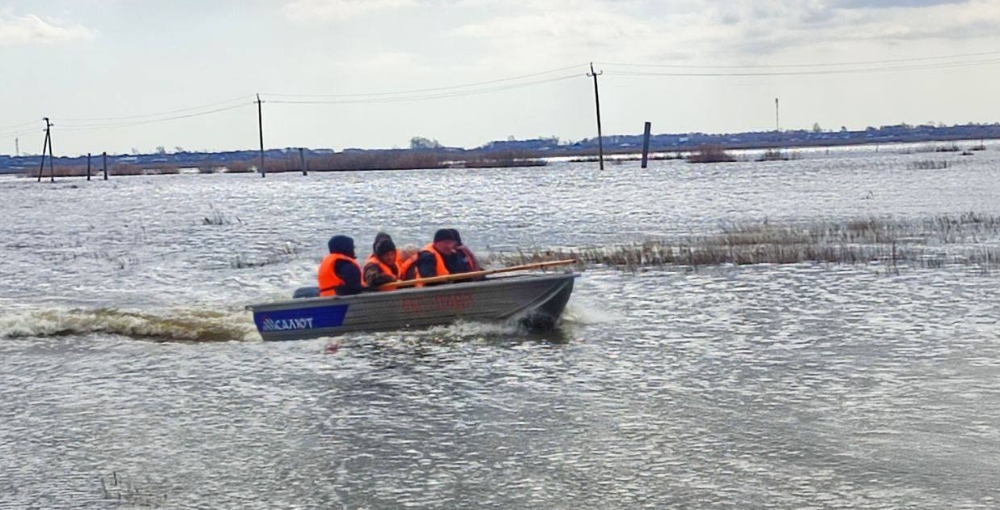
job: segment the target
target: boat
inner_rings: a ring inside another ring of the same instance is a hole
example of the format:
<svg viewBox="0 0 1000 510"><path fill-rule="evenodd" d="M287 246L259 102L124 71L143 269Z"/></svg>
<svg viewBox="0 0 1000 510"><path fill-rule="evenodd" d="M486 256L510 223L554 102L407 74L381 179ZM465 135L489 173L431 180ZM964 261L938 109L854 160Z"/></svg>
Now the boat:
<svg viewBox="0 0 1000 510"><path fill-rule="evenodd" d="M569 300L578 273L567 271L562 273L530 274L497 277L432 286L401 288L396 290L367 292L353 296L301 297L279 302L246 306L252 312L257 329L265 341L297 340L339 335L345 333L401 330L448 324L461 320L481 322L516 321L534 330L544 330L553 328ZM318 292L314 286L296 290L296 296L316 296Z"/></svg>

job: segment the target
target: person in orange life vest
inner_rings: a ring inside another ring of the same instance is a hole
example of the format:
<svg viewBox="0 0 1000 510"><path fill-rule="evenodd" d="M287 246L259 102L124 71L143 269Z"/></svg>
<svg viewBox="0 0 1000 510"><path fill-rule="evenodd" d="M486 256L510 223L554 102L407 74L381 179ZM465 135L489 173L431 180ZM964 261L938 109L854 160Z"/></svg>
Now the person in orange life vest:
<svg viewBox="0 0 1000 510"><path fill-rule="evenodd" d="M401 280L411 280L416 278L416 262L419 255L420 249L413 245L408 245L398 251L398 264Z"/></svg>
<svg viewBox="0 0 1000 510"><path fill-rule="evenodd" d="M425 278L449 275L451 273L445 263L445 258L452 256L455 252L456 241L453 233L448 229L439 229L435 234L433 242L424 247L419 254L415 264L417 268L417 278Z"/></svg>
<svg viewBox="0 0 1000 510"><path fill-rule="evenodd" d="M400 272L397 262L398 254L395 245L390 236L380 233L376 238L377 240L373 247L373 252L367 261L363 269L364 283L370 288L377 288L400 279Z"/></svg>
<svg viewBox="0 0 1000 510"><path fill-rule="evenodd" d="M416 278L416 268L415 263L420 250L415 245L407 245L401 249L397 249L396 264L399 270L399 280L410 280ZM372 248L373 254L377 251L376 246L381 240L386 239L392 240L390 235L382 232L376 235Z"/></svg>
<svg viewBox="0 0 1000 510"><path fill-rule="evenodd" d="M328 243L329 253L320 264L318 272L318 280L320 296L351 295L360 293L363 288L361 277L361 269L356 260L353 238L338 235L332 237Z"/></svg>
<svg viewBox="0 0 1000 510"><path fill-rule="evenodd" d="M481 270L474 255L468 247L463 244L461 237L457 229L449 229L454 235L456 242L456 249L454 254L450 257L446 257L445 263L451 273L473 272Z"/></svg>

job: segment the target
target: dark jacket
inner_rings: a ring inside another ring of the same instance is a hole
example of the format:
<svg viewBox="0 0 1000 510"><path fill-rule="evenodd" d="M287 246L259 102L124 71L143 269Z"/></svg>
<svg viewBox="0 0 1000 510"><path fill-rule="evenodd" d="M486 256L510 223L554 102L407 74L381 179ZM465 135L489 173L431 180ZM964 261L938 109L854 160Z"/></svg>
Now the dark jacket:
<svg viewBox="0 0 1000 510"><path fill-rule="evenodd" d="M461 251L457 250L449 256L444 257L445 265L451 274L455 274L471 272L471 265L467 255Z"/></svg>
<svg viewBox="0 0 1000 510"><path fill-rule="evenodd" d="M334 273L346 283L334 289L337 295L352 295L361 293L363 288L361 277L362 276L356 264L342 260L338 260L334 265ZM335 236L328 242L328 246L330 253L336 253L350 257L355 258L355 253L353 239L345 236Z"/></svg>
<svg viewBox="0 0 1000 510"><path fill-rule="evenodd" d="M334 270L337 276L343 280L345 284L335 288L336 295L351 295L358 294L362 292L361 274L356 265L347 261L339 260L334 265Z"/></svg>

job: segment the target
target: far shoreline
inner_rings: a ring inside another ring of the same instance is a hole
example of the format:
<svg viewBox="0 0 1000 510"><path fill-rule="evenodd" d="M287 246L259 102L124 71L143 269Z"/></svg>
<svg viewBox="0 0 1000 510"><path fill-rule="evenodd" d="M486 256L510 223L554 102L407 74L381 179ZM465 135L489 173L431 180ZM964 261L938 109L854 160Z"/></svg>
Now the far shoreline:
<svg viewBox="0 0 1000 510"><path fill-rule="evenodd" d="M462 158L448 150L408 149L394 149L382 151L367 151L353 150L305 158L306 171L322 173L409 170L497 169L542 167L554 163L598 163L599 150L535 151L511 151L489 154L471 152ZM985 142L999 140L995 138L941 138L888 142L813 143L777 146L770 144L746 145L707 145L666 150L650 148L648 160L686 160L692 163L747 162L780 161L799 158L803 154L836 151L900 151L907 147L934 146L923 150L913 149L909 152L958 152L966 156L987 149ZM211 157L214 153L197 153L205 156L197 165L164 163L142 164L116 162L108 165L108 177L192 174L259 174L257 159L221 161ZM266 156L274 151L265 151L265 174L302 173L302 158L298 153ZM55 177L87 177L86 157L69 158L57 157L54 165ZM605 161L617 165L627 161L640 161L641 150L620 147L604 150ZM0 168L0 175L12 175L23 178L37 178L39 159L36 155L33 167L4 171ZM92 159L90 174L92 179L104 179L99 157ZM49 168L46 162L43 178L49 178ZM708 159L698 159L699 154L712 154ZM754 153L762 153L761 157L753 158Z"/></svg>

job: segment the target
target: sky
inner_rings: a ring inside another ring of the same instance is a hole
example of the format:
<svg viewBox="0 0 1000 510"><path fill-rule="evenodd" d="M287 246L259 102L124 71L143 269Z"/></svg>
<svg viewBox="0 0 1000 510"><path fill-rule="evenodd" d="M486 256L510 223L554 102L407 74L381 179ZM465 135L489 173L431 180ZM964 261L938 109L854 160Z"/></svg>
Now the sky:
<svg viewBox="0 0 1000 510"><path fill-rule="evenodd" d="M44 139L42 117L50 117L55 154L153 152L156 148L217 151L255 148L259 145L256 94L260 94L265 148L406 148L413 136L429 138L448 146L475 147L496 139L550 137L573 141L596 136L594 83L587 75L591 61L598 73L603 134L639 134L648 120L656 133L721 133L780 129L854 129L893 124L1000 122L1000 0L333 0L14 0L0 3L0 154L15 154L15 137L22 153L40 153ZM780 98L780 119L775 119L775 98Z"/></svg>

